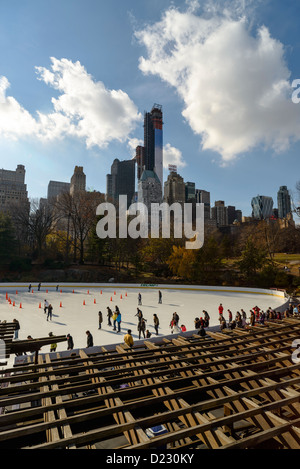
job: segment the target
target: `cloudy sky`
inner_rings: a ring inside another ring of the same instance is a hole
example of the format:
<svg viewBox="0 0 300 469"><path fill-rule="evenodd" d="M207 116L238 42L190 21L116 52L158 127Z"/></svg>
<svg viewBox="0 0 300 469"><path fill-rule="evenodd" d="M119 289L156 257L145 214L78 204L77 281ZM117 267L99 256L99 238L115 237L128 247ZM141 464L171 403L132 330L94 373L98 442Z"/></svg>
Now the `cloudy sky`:
<svg viewBox="0 0 300 469"><path fill-rule="evenodd" d="M176 164L185 181L194 181L197 188L210 191L212 206L216 200L224 200L227 205L234 205L246 215L251 213L251 198L259 194L273 197L275 208L278 186L287 185L298 205L295 186L300 177L300 86L295 80L300 79L300 5L293 0L210 0L109 0L0 0L0 168L15 169L18 163L26 166L26 181L30 197L46 197L49 180L69 181L75 165L83 166L89 188L105 192L105 179L114 158L131 159L136 146L143 138L143 116L155 103L162 104L164 125L164 178L168 176L168 163Z"/></svg>

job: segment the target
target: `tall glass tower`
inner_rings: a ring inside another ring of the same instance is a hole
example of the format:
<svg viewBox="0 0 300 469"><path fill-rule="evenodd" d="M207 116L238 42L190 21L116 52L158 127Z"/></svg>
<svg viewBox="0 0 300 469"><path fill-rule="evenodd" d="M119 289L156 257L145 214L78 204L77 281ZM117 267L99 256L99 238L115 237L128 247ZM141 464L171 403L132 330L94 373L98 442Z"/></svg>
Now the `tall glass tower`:
<svg viewBox="0 0 300 469"><path fill-rule="evenodd" d="M252 199L251 203L252 209L252 214L253 218L258 219L265 219L271 217L273 212L273 200L271 197L259 195L253 198Z"/></svg>
<svg viewBox="0 0 300 469"><path fill-rule="evenodd" d="M287 186L280 186L279 190L277 193L278 213L278 218L285 218L289 212L290 214L291 212L291 199Z"/></svg>
<svg viewBox="0 0 300 469"><path fill-rule="evenodd" d="M145 112L144 119L144 168L147 170L154 171L158 177L163 188L163 129L162 110L162 106L158 104L154 104L152 108L151 112Z"/></svg>

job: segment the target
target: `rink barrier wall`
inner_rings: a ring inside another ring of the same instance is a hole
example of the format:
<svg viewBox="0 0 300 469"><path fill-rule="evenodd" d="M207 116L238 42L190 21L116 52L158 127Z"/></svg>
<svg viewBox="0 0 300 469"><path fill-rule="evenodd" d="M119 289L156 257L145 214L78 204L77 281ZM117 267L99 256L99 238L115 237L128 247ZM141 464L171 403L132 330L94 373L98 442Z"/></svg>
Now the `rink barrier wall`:
<svg viewBox="0 0 300 469"><path fill-rule="evenodd" d="M82 288L91 289L91 288L116 290L119 289L149 290L147 289L166 290L198 291L200 292L231 293L265 295L273 296L281 298L289 298L285 291L286 290L270 289L265 289L242 287L194 286L188 285L144 284L131 284L97 283L77 283L60 283L58 290L59 291L63 288L69 289ZM29 283L8 283L0 284L0 289L18 289L23 288L28 289ZM49 282L41 285L41 292L48 288L55 288L56 290L57 283ZM38 282L34 282L32 285L32 289L36 290L38 286Z"/></svg>

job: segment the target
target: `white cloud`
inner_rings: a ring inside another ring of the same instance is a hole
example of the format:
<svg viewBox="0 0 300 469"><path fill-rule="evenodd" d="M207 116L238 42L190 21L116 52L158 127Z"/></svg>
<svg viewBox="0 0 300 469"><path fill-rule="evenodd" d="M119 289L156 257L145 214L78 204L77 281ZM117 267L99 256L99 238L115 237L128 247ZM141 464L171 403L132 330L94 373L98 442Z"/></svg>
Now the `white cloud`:
<svg viewBox="0 0 300 469"><path fill-rule="evenodd" d="M146 48L148 57L141 57L139 66L143 73L156 75L176 89L184 104L183 115L196 135L200 135L203 149L217 151L222 157L223 163L232 160L238 155L252 149L261 144L280 152L287 148L292 140L299 139L300 121L300 108L293 104L291 100L292 90L290 80L290 73L285 62L283 45L272 37L265 26L260 27L255 34L251 34L244 2L240 1L231 2L235 8L230 7L230 2L223 2L226 8L221 15L220 2L209 2L206 6L206 10L197 15L198 1L190 0L184 13L173 7L165 11L160 21L136 32L136 37Z"/></svg>
<svg viewBox="0 0 300 469"><path fill-rule="evenodd" d="M144 141L142 139L134 138L130 138L127 143L128 148L129 148L130 153L133 159L136 155L136 147L138 146L142 146L144 145Z"/></svg>
<svg viewBox="0 0 300 469"><path fill-rule="evenodd" d="M163 165L165 169L168 169L168 165L175 165L180 168L181 167L185 167L186 163L183 159L182 154L180 150L172 146L168 143L169 144L164 145L163 152Z"/></svg>
<svg viewBox="0 0 300 469"><path fill-rule="evenodd" d="M39 79L61 92L59 99L51 98L55 113L44 117L44 130L46 135L52 132L53 122L55 132L61 123L61 132L85 139L87 147L95 146L104 147L112 140L125 141L130 133L134 130L136 123L140 121L141 117L132 101L126 93L121 90L108 90L101 81L95 82L82 65L78 61L74 63L66 59L58 60L51 57L52 65L50 70L43 67L36 67ZM46 123L49 119L49 129Z"/></svg>
<svg viewBox="0 0 300 469"><path fill-rule="evenodd" d="M19 137L25 137L33 134L37 132L37 124L34 118L12 97L6 96L6 92L10 85L10 84L6 77L2 76L0 79L0 136L4 138L8 138L15 140Z"/></svg>
<svg viewBox="0 0 300 469"><path fill-rule="evenodd" d="M80 63L64 59L51 58L52 65L49 69L42 67L36 67L38 79L61 93L57 98L52 98L53 110L49 115L38 111L36 119L27 111L12 97L6 97L6 90L10 86L6 77L0 77L0 135L6 138L16 139L20 137L29 136L35 137L46 141L50 141L68 136L75 137L83 140L88 148L93 146L104 147L114 140L121 142L125 142L137 124L142 118L134 103L123 90L108 90L102 82L94 80Z"/></svg>

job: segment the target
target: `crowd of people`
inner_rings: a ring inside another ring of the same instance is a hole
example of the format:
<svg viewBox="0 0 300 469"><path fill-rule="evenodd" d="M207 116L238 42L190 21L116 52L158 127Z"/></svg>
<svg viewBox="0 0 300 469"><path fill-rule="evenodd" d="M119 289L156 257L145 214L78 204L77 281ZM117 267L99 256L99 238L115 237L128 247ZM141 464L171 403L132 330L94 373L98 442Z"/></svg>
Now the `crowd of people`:
<svg viewBox="0 0 300 469"><path fill-rule="evenodd" d="M256 325L264 325L266 321L278 320L289 317L300 316L300 303L293 305L291 302L289 306L283 313L270 307L265 311L256 305L251 309L247 315L243 308L234 314L228 308L226 314L222 303L220 303L218 308L218 319L221 331L225 329L245 328L252 327ZM138 339L149 339L153 334L147 326L147 320L144 316L140 306L142 306L142 294L138 293L138 304L137 311L135 315L137 319L137 333ZM116 304L114 311L107 305L107 325L111 327L117 334L121 333L122 316L119 308ZM189 330L197 330L199 335L205 337L206 331L210 324L210 316L205 309L200 317L195 317L193 325L189 325ZM176 334L187 331L186 325L182 323L177 312L173 312L169 325L172 334ZM47 321L52 320L53 308L45 298L44 303L44 312ZM124 343L130 347L134 346L134 341L131 329L128 329L124 337ZM159 334L159 329L160 323L158 315L154 312L151 326L154 328L155 335ZM87 329L86 334L87 341L85 347L90 347L94 346L94 341L91 332ZM67 350L73 350L74 346L73 338L69 333L67 336ZM98 329L101 330L104 319L102 311L98 311ZM20 324L18 320L14 319L16 326L14 336L16 340L19 336ZM50 345L50 351L55 353L57 345L55 342ZM158 296L158 304L162 304L162 294L159 289ZM53 337L53 333L49 332L49 337ZM33 286L29 285L28 292ZM41 286L39 283L38 289L39 291ZM29 335L28 340L33 338ZM56 289L58 292L58 284Z"/></svg>
<svg viewBox="0 0 300 469"><path fill-rule="evenodd" d="M278 311L280 310L275 310L270 307L265 311L260 308L256 305L250 310L248 317L244 310L237 311L234 318L232 313L230 309L227 310L228 320L224 316L224 309L222 304L219 305L219 321L221 330L226 328L235 329L236 327L241 328L252 327L256 325L254 324L264 325L266 321L279 320L290 317L295 317L300 316L300 303L295 305L290 303L288 308L283 312Z"/></svg>

